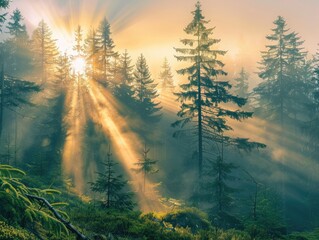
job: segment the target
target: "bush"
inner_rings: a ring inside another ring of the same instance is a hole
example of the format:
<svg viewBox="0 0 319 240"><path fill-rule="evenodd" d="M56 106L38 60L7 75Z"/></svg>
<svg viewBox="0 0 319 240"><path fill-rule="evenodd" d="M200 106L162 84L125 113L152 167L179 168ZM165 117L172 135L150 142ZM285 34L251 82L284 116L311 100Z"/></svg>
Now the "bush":
<svg viewBox="0 0 319 240"><path fill-rule="evenodd" d="M170 223L174 228L176 227L189 228L193 234L201 230L208 230L211 228L211 224L209 223L207 215L199 210L195 208L188 208L179 210L167 214L163 217L163 221Z"/></svg>
<svg viewBox="0 0 319 240"><path fill-rule="evenodd" d="M16 228L13 227L6 224L5 222L1 221L0 222L0 239L3 240L10 240L14 239L25 240L31 240L35 238L35 237L28 232L24 230Z"/></svg>

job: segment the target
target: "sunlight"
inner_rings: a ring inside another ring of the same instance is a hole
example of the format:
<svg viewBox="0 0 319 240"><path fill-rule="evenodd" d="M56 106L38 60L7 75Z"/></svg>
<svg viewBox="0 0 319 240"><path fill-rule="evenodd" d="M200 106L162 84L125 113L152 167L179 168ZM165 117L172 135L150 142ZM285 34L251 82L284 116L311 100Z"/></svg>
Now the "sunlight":
<svg viewBox="0 0 319 240"><path fill-rule="evenodd" d="M85 61L84 57L78 56L74 58L72 62L72 68L75 74L76 73L78 75L84 74L85 72L86 65L86 61Z"/></svg>
<svg viewBox="0 0 319 240"><path fill-rule="evenodd" d="M105 134L110 136L111 141L115 150L114 154L118 156L132 183L134 191L135 191L139 199L139 205L143 211L163 211L164 206L159 202L160 196L156 191L152 190L144 193L140 191L143 181L141 176L132 172L132 168L134 168L134 164L140 157L140 156L136 149L141 149L142 145L138 137L132 131L128 131L126 120L122 118L118 112L110 102L114 101L108 97L113 98L108 93L107 96L100 91L97 85L91 82L88 91L92 102L93 108L91 108L91 113L92 117L97 123L101 125ZM155 186L148 178L146 181L148 186ZM125 132L121 130L125 128Z"/></svg>

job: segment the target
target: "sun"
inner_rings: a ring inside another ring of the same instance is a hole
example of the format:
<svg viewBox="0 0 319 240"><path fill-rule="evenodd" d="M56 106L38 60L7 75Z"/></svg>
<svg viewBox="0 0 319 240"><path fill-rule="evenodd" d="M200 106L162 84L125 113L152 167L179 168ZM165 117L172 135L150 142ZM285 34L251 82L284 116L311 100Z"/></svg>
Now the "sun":
<svg viewBox="0 0 319 240"><path fill-rule="evenodd" d="M86 63L85 58L80 56L78 56L74 58L72 62L72 68L75 73L80 75L85 73Z"/></svg>

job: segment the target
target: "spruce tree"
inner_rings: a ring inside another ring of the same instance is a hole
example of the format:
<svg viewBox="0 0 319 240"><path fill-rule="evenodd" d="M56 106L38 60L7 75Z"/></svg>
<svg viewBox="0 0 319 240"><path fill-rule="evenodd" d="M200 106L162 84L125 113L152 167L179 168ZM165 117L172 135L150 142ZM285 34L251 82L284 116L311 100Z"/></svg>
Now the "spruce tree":
<svg viewBox="0 0 319 240"><path fill-rule="evenodd" d="M101 78L105 81L107 81L110 76L111 69L110 64L111 60L114 56L114 48L115 46L112 38L111 35L110 25L106 18L104 18L101 22L97 30L97 37L100 45L99 54L99 70L101 73Z"/></svg>
<svg viewBox="0 0 319 240"><path fill-rule="evenodd" d="M311 68L313 73L309 76L307 76L311 78L311 90L308 91L309 95L310 104L307 105L307 112L308 120L304 124L304 128L308 138L307 145L309 152L310 157L314 159L318 159L319 155L319 52L317 52L313 59L313 63Z"/></svg>
<svg viewBox="0 0 319 240"><path fill-rule="evenodd" d="M66 55L68 54L63 54L65 55L60 55L57 62L57 68L56 73L57 85L61 86L62 90L65 87L69 86L72 78L71 75L71 65L69 56Z"/></svg>
<svg viewBox="0 0 319 240"><path fill-rule="evenodd" d="M16 9L11 16L7 27L10 37L4 44L7 49L6 64L6 70L12 75L17 76L21 76L26 73L30 69L31 55L29 48L30 48L29 43L29 37L26 28L25 24L23 24L23 17L18 9Z"/></svg>
<svg viewBox="0 0 319 240"><path fill-rule="evenodd" d="M77 57L78 56L82 56L84 55L84 51L83 36L83 32L81 26L79 25L76 30L75 33L75 45L73 47L73 51L75 51Z"/></svg>
<svg viewBox="0 0 319 240"><path fill-rule="evenodd" d="M11 0L1 0L0 3L0 9L7 9L9 7L10 1ZM2 32L2 24L5 22L7 13L2 13L4 14L0 14L0 32Z"/></svg>
<svg viewBox="0 0 319 240"><path fill-rule="evenodd" d="M106 168L106 172L99 172L96 182L91 183L91 191L100 193L106 197L102 201L102 205L109 209L132 210L134 206L132 199L132 194L124 189L127 188L127 181L123 179L123 175L117 175L115 169L117 164L112 159L112 154L109 148L106 161L104 164Z"/></svg>
<svg viewBox="0 0 319 240"><path fill-rule="evenodd" d="M95 29L91 29L87 37L85 42L85 46L87 62L88 70L88 74L91 78L92 80L96 80L97 78L97 66L99 62L98 56L99 52L99 42Z"/></svg>
<svg viewBox="0 0 319 240"><path fill-rule="evenodd" d="M135 97L137 104L137 109L141 115L142 119L146 120L146 122L156 122L160 120L160 115L159 110L160 112L161 107L159 107L160 102L156 102L156 98L158 97L157 91L156 89L157 85L151 77L147 63L145 58L142 53L138 58L135 69L134 74L134 91Z"/></svg>
<svg viewBox="0 0 319 240"><path fill-rule="evenodd" d="M56 60L57 60L58 52L55 40L53 38L52 33L48 25L42 20L34 31L32 35L31 44L34 61L34 65L38 68L41 73L41 83L46 83L48 78L54 71Z"/></svg>
<svg viewBox="0 0 319 240"><path fill-rule="evenodd" d="M142 158L139 159L138 162L134 163L135 166L136 164L136 168L133 168L134 171L138 173L142 173L143 175L143 192L147 191L146 190L146 179L147 175L157 173L159 170L154 166L158 163L156 162L158 161L150 159L148 155L150 150L146 145L145 146L142 153Z"/></svg>
<svg viewBox="0 0 319 240"><path fill-rule="evenodd" d="M249 74L246 72L244 68L242 68L240 72L238 77L233 80L235 81L234 88L234 94L240 97L244 98L248 98L249 94L248 90L249 86L248 82L249 78Z"/></svg>
<svg viewBox="0 0 319 240"><path fill-rule="evenodd" d="M131 63L132 61L126 49L123 54L120 55L119 61L118 78L119 84L115 84L115 95L121 99L124 102L132 107L133 107L134 103L134 99L133 82L134 79L133 74L133 70L134 66Z"/></svg>
<svg viewBox="0 0 319 240"><path fill-rule="evenodd" d="M28 35L26 30L26 26L22 22L24 19L19 9L15 9L10 17L10 21L8 23L7 28L11 37L17 42L17 44L21 43L20 41L24 40L28 40Z"/></svg>
<svg viewBox="0 0 319 240"><path fill-rule="evenodd" d="M290 106L298 101L292 94L297 91L298 88L302 83L298 74L298 70L303 62L304 62L306 53L302 51L301 45L303 43L295 32L289 32L286 22L283 17L279 16L274 22L275 26L272 30L272 34L265 36L271 42L266 46L267 50L262 52L262 60L260 63L260 68L259 77L264 81L254 89L259 99L259 106L267 119L272 120L280 124L281 127L292 118L291 113Z"/></svg>
<svg viewBox="0 0 319 240"><path fill-rule="evenodd" d="M120 77L119 81L123 84L132 84L133 80L133 71L134 65L133 67L131 58L128 53L126 49L123 54L120 57Z"/></svg>
<svg viewBox="0 0 319 240"><path fill-rule="evenodd" d="M227 119L230 118L238 121L252 117L253 112L247 112L234 108L234 106L241 107L245 105L246 99L230 94L231 85L226 81L217 79L222 75L226 75L222 68L224 65L218 58L226 53L225 51L217 50L215 46L221 40L212 38L213 28L206 28L207 22L202 14L201 5L197 2L195 11L192 12L193 16L192 22L185 28L185 32L189 35L189 38L180 40L187 47L183 48L176 48L177 53L182 55L176 56L177 60L192 63L189 67L178 70L179 74L188 75L188 81L180 86L182 90L176 94L181 105L181 109L178 113L180 119L173 123L173 128L178 126L184 129L176 132L173 136L177 136L185 131L189 131L197 137L198 174L199 180L202 176L204 157L204 142L209 145L214 143L219 149L224 149L220 146L227 146L231 145L240 148L251 148L264 145L248 141L247 139L235 138L224 135L226 132L232 130L232 127L227 124ZM218 151L217 159L223 156L223 151ZM233 104L232 109L229 108L228 104ZM188 124L189 128L185 128Z"/></svg>
<svg viewBox="0 0 319 240"><path fill-rule="evenodd" d="M162 66L162 70L160 73L160 78L161 82L160 83L160 87L163 93L164 92L168 91L173 91L174 89L174 84L173 75L171 71L171 68L168 62L167 58L165 58Z"/></svg>

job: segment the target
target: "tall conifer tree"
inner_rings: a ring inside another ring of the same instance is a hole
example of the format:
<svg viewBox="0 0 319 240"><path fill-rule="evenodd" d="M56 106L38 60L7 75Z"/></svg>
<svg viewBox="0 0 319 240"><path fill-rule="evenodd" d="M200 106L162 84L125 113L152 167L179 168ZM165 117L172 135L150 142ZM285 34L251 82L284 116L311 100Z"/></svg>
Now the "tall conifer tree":
<svg viewBox="0 0 319 240"><path fill-rule="evenodd" d="M138 107L137 107L140 114L143 119L151 123L157 122L160 118L160 114L159 112L161 108L159 105L160 103L155 101L158 96L156 89L157 85L151 77L147 63L145 58L142 53L138 58L135 69L134 74L134 92Z"/></svg>
<svg viewBox="0 0 319 240"><path fill-rule="evenodd" d="M240 121L246 118L252 117L252 113L242 111L238 109L231 110L226 104L232 103L234 106L241 107L246 104L246 99L231 94L230 91L231 86L227 81L219 80L219 77L226 74L222 69L224 65L218 58L227 52L216 49L215 45L221 40L212 38L214 28L206 28L207 22L202 14L201 3L197 2L195 11L192 12L193 16L192 22L184 30L189 37L180 41L187 47L183 48L175 48L178 54L177 60L192 63L189 67L178 70L179 74L188 75L188 81L180 86L182 90L176 94L181 105L181 110L177 113L181 119L172 124L175 127L179 126L185 130L176 131L175 136L184 131L190 131L197 137L198 177L202 177L204 157L204 143L218 145L224 146L229 145L234 145L240 148L251 148L254 146L260 146L256 143L250 143L247 139L233 138L225 135L225 133L233 128L227 124L227 118L231 118ZM223 156L223 152L218 152L217 159ZM189 128L184 129L188 124Z"/></svg>
<svg viewBox="0 0 319 240"><path fill-rule="evenodd" d="M34 31L32 35L32 49L34 61L34 65L38 68L41 73L41 83L46 83L47 80L54 71L55 65L57 60L58 52L55 39L53 39L52 32L47 24L42 20Z"/></svg>

